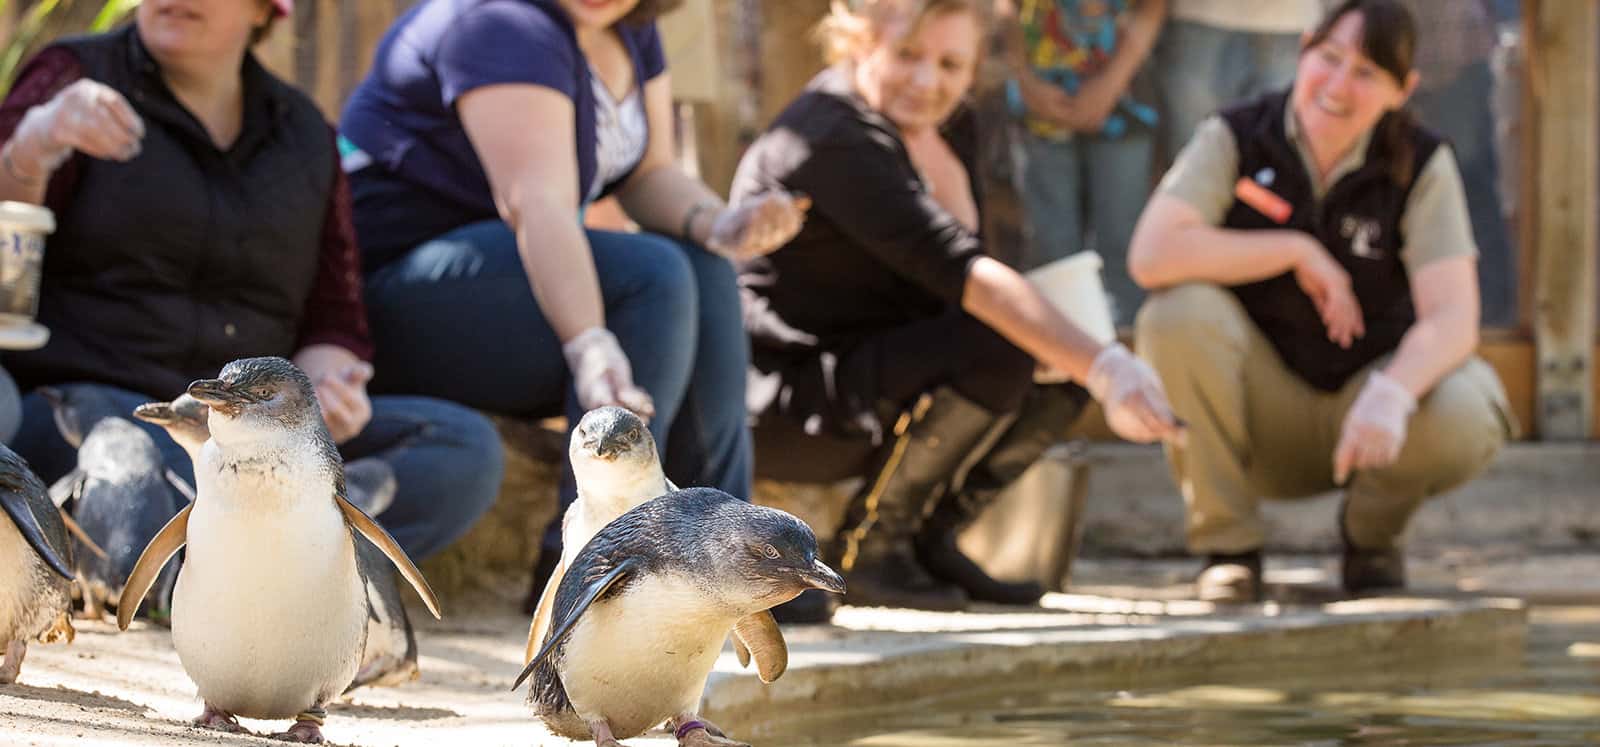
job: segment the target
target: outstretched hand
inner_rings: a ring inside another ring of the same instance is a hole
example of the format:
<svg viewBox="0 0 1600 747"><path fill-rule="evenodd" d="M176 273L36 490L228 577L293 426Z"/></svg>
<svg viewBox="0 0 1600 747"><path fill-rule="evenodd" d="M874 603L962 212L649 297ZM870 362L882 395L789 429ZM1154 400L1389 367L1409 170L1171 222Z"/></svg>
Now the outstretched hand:
<svg viewBox="0 0 1600 747"><path fill-rule="evenodd" d="M784 245L799 232L812 202L808 196L774 192L761 195L724 209L717 214L706 246L710 250L734 260L748 259L766 254Z"/></svg>

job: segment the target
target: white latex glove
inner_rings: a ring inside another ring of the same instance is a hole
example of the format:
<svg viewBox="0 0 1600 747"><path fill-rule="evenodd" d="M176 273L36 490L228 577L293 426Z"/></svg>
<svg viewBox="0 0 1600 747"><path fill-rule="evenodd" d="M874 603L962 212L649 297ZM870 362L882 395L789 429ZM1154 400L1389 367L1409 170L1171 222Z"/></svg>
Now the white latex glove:
<svg viewBox="0 0 1600 747"><path fill-rule="evenodd" d="M1343 421L1340 440L1333 456L1335 482L1343 486L1353 470L1379 468L1393 464L1398 457L1406 436L1408 419L1417 407L1416 399L1403 385L1381 372L1374 371L1368 379Z"/></svg>
<svg viewBox="0 0 1600 747"><path fill-rule="evenodd" d="M105 84L86 78L73 82L46 103L29 110L6 146L15 176L27 177L30 181L47 178L75 149L95 158L127 161L138 155L145 130L143 122L123 96Z"/></svg>
<svg viewBox="0 0 1600 747"><path fill-rule="evenodd" d="M794 196L781 192L765 194L724 209L717 214L707 244L708 249L734 260L748 259L766 254L784 245L797 234L804 222L805 214L812 202L806 196Z"/></svg>
<svg viewBox="0 0 1600 747"><path fill-rule="evenodd" d="M615 336L604 327L590 327L563 344L562 351L573 379L579 403L586 411L609 405L621 406L647 420L654 415L653 401L647 393L634 385L630 365Z"/></svg>
<svg viewBox="0 0 1600 747"><path fill-rule="evenodd" d="M1131 441L1145 443L1163 439L1183 439L1183 430L1172 413L1159 378L1151 367L1118 342L1104 348L1091 365L1085 387L1102 406L1109 426L1120 436Z"/></svg>

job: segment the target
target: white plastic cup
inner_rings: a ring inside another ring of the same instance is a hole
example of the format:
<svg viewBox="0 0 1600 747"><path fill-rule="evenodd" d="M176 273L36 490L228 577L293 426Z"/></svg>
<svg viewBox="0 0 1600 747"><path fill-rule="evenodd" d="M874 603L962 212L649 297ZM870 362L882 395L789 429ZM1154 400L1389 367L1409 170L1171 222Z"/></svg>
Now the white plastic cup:
<svg viewBox="0 0 1600 747"><path fill-rule="evenodd" d="M1026 276L1043 295L1068 319L1094 339L1105 345L1116 340L1116 331L1109 299L1105 291L1100 272L1104 262L1097 252L1085 250L1027 272Z"/></svg>
<svg viewBox="0 0 1600 747"><path fill-rule="evenodd" d="M0 349L31 349L43 346L48 341L49 331L34 321L37 314L46 236L55 230L54 214L45 207L22 202L0 201Z"/></svg>

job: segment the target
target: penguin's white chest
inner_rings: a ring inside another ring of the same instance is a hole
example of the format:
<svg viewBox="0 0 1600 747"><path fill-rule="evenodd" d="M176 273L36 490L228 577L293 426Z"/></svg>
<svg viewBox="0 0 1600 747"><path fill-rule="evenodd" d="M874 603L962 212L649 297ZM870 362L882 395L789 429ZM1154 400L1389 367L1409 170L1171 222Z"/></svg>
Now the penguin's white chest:
<svg viewBox="0 0 1600 747"><path fill-rule="evenodd" d="M351 533L333 498L331 479L315 451L282 450L232 469L210 444L197 469L197 498L189 518L186 559L179 574L173 604L173 639L182 664L206 702L239 715L258 718L286 718L321 704L344 690L354 677L363 641L367 610Z"/></svg>
<svg viewBox="0 0 1600 747"><path fill-rule="evenodd" d="M707 603L704 593L687 577L656 573L640 580L619 597L594 604L580 617L565 645L557 670L575 712L586 721L603 717L619 739L634 737L678 713L697 709L707 678L738 615Z"/></svg>

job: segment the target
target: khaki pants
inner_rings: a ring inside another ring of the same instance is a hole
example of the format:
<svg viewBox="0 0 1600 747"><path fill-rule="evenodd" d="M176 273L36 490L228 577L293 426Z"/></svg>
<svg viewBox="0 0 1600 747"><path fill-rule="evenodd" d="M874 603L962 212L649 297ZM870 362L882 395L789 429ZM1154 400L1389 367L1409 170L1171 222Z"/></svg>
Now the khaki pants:
<svg viewBox="0 0 1600 747"><path fill-rule="evenodd" d="M1258 511L1258 499L1303 497L1334 489L1332 460L1344 418L1370 373L1386 361L1382 359L1356 374L1336 393L1316 389L1288 369L1230 291L1215 285L1189 284L1155 293L1138 313L1137 351L1158 370L1176 414L1188 423L1188 438L1185 447L1167 446L1166 454L1187 506L1187 545L1196 554L1246 552L1264 545L1264 527ZM1367 550L1397 546L1409 519L1424 499L1455 487L1481 472L1516 429L1500 383L1489 365L1474 357L1446 376L1423 398L1408 424L1407 437L1397 462L1386 468L1355 473L1346 487L1345 527L1353 544Z"/></svg>

